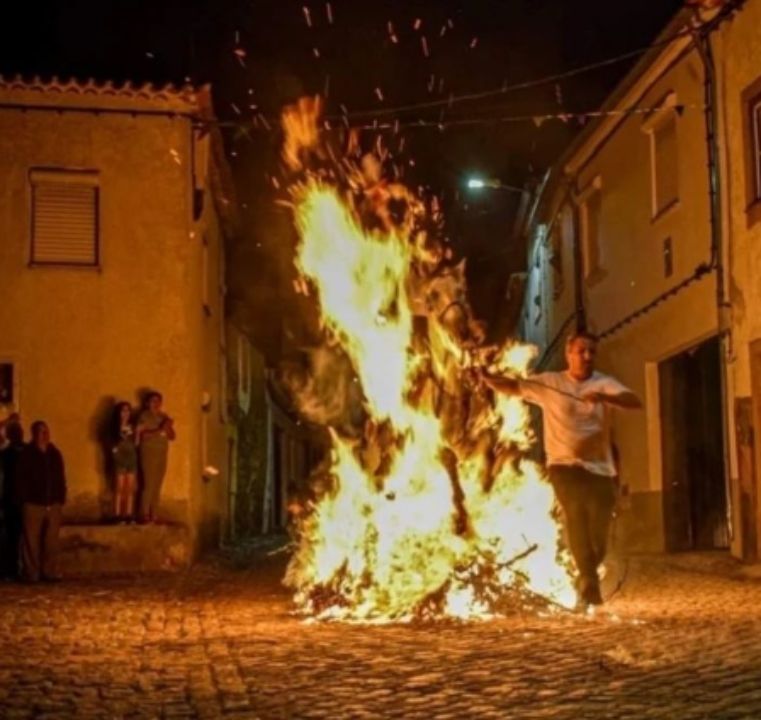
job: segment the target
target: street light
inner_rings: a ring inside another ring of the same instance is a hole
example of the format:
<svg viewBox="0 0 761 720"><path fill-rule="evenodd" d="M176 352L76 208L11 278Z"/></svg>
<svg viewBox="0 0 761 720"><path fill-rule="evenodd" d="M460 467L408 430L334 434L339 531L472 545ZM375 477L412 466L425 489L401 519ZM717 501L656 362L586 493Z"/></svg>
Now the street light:
<svg viewBox="0 0 761 720"><path fill-rule="evenodd" d="M471 177L467 179L467 189L482 189L486 188L498 190L503 190L512 192L523 193L525 189L518 187L501 183L501 181L495 178L485 179L478 177Z"/></svg>

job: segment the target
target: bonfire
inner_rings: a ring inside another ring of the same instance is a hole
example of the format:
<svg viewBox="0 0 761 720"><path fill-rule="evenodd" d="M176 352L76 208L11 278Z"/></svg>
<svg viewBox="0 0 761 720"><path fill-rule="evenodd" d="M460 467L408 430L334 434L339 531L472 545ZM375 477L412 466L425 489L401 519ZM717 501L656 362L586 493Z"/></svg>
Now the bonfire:
<svg viewBox="0 0 761 720"><path fill-rule="evenodd" d="M349 133L341 152L321 137L319 99L305 99L285 110L283 158L291 181L288 201L299 238L295 260L299 288L319 305L322 343L310 351L308 367L283 373L283 379L303 417L328 426L332 444L329 463L314 471L314 494L294 521L295 547L284 582L293 589L298 610L311 618L371 622L405 621L416 618L484 618L526 607L533 609L573 605L574 595L565 557L560 553L552 492L539 465L526 458L533 443L527 406L518 398L495 397L480 381L482 370L524 375L534 355L534 348L512 341L500 347L483 345L484 331L468 305L463 262L456 263L441 233L441 218L435 202L384 176L384 152L360 156L356 136Z"/></svg>

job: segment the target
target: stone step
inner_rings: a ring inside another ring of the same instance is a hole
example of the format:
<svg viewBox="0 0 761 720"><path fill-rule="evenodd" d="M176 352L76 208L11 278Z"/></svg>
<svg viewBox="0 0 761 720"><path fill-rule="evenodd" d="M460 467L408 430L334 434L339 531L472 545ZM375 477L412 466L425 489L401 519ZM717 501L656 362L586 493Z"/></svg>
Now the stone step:
<svg viewBox="0 0 761 720"><path fill-rule="evenodd" d="M112 524L69 524L61 527L60 538L61 548L60 569L64 576L81 576L118 573L164 571L175 571L187 568L192 559L191 537L186 526L181 524L124 525Z"/></svg>

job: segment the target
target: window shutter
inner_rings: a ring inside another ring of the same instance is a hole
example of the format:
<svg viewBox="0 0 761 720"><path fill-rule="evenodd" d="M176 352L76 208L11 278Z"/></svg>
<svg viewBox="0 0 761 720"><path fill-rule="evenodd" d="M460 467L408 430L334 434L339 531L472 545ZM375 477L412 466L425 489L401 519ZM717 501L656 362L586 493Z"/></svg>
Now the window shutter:
<svg viewBox="0 0 761 720"><path fill-rule="evenodd" d="M97 174L91 173L56 171L33 171L31 176L32 188L32 209L33 215L31 261L35 264L96 265L99 261L98 252L98 195Z"/></svg>
<svg viewBox="0 0 761 720"><path fill-rule="evenodd" d="M599 227L601 207L601 191L597 188L593 188L582 205L582 224L583 258L584 275L586 279L590 278L597 270L601 269L601 252L599 232Z"/></svg>
<svg viewBox="0 0 761 720"><path fill-rule="evenodd" d="M655 129L653 141L655 145L655 214L660 213L672 205L678 198L678 166L677 143L677 130L675 117L672 116L661 125Z"/></svg>

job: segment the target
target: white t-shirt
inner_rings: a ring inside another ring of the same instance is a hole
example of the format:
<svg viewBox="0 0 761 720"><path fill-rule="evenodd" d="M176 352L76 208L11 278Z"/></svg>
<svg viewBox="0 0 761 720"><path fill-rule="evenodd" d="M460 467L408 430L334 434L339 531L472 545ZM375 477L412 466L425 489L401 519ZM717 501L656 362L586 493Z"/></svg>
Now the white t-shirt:
<svg viewBox="0 0 761 720"><path fill-rule="evenodd" d="M577 381L567 371L539 373L519 381L520 395L523 399L542 408L543 414L544 442L548 465L563 465L580 466L595 474L614 477L616 472L611 443L611 424L612 408L606 403L575 400L593 391L613 396L630 390L615 379L602 373L594 372L587 380Z"/></svg>

